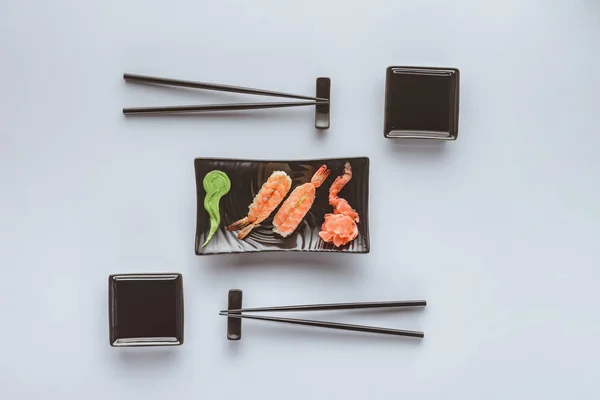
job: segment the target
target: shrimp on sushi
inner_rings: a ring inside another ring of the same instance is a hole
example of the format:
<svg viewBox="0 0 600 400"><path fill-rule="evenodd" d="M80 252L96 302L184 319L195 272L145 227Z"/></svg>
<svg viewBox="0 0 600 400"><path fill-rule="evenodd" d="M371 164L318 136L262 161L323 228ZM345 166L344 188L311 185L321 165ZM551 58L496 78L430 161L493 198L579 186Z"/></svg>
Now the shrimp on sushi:
<svg viewBox="0 0 600 400"><path fill-rule="evenodd" d="M247 235L273 212L283 200L291 188L292 181L288 174L283 171L274 171L263 185L255 197L252 204L249 207L249 211L247 216L233 223L226 228L229 231L241 230L238 235L238 239L244 239Z"/></svg>
<svg viewBox="0 0 600 400"><path fill-rule="evenodd" d="M319 235L326 243L332 243L337 247L343 246L356 238L358 234L358 229L357 225L359 218L357 211L353 209L345 199L339 197L339 193L352 177L351 165L346 162L343 176L338 176L330 188L329 197L329 204L333 206L333 213L329 213L325 215L325 220L321 227Z"/></svg>
<svg viewBox="0 0 600 400"><path fill-rule="evenodd" d="M281 236L286 237L293 233L312 206L316 195L316 189L322 185L331 172L326 165L322 165L313 176L311 181L296 187L282 205L276 214L273 221L274 226L273 231Z"/></svg>

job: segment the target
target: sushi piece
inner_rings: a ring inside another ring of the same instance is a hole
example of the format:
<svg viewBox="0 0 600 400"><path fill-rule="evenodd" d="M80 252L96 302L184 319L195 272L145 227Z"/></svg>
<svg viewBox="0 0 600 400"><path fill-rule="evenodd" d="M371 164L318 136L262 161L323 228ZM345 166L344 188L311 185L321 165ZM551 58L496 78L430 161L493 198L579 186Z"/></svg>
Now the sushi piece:
<svg viewBox="0 0 600 400"><path fill-rule="evenodd" d="M311 181L296 187L282 205L276 214L273 221L274 226L273 231L281 236L286 237L293 233L312 206L316 195L316 189L322 185L331 172L326 165L322 165L312 177Z"/></svg>
<svg viewBox="0 0 600 400"><path fill-rule="evenodd" d="M333 206L333 213L329 213L325 215L325 220L321 227L319 235L326 243L332 243L337 247L343 246L355 239L358 235L358 229L357 225L359 218L357 211L353 209L345 199L338 197L339 193L352 177L352 172L350 163L346 163L343 175L336 178L330 189L329 196L329 204Z"/></svg>
<svg viewBox="0 0 600 400"><path fill-rule="evenodd" d="M244 239L247 235L273 212L283 200L291 188L291 178L283 171L274 171L263 185L255 197L252 203L249 207L249 211L247 216L233 223L226 228L229 231L241 230L238 235L238 239Z"/></svg>

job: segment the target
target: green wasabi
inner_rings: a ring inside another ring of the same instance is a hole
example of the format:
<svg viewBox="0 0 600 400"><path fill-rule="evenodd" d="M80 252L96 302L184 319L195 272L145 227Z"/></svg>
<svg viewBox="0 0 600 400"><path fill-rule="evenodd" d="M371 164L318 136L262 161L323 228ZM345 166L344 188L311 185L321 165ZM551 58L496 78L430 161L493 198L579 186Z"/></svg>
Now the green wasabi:
<svg viewBox="0 0 600 400"><path fill-rule="evenodd" d="M206 192L206 195L204 201L204 209L208 212L210 219L210 230L206 240L202 247L204 247L210 241L217 230L220 223L220 218L219 203L221 198L228 193L231 187L231 183L227 175L223 172L219 170L214 170L208 173L207 173L203 180L203 186Z"/></svg>

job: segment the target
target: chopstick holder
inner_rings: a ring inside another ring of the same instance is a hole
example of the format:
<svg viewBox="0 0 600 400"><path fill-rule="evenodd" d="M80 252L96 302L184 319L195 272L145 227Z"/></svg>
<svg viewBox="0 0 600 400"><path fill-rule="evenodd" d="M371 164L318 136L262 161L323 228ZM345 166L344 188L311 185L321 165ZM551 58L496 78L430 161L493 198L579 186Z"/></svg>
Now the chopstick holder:
<svg viewBox="0 0 600 400"><path fill-rule="evenodd" d="M252 95L257 95L302 100L301 101L254 103L241 103L198 105L184 105L149 107L131 107L123 108L123 114L128 116L137 115L180 114L249 110L306 106L315 106L315 128L321 130L330 129L330 98L331 80L327 77L320 77L316 79L316 97L244 87L227 85L148 76L125 73L122 78L128 82L134 83L160 85L228 92Z"/></svg>
<svg viewBox="0 0 600 400"><path fill-rule="evenodd" d="M233 289L229 291L228 309L219 311L219 315L227 317L227 339L232 340L241 340L241 319L248 319L324 328L359 332L419 338L423 338L425 333L418 331L396 329L323 321L272 317L243 314L251 312L285 312L320 311L363 309L399 308L420 307L425 307L427 304L425 300L416 300L394 301L347 303L317 304L248 308L242 308L242 290ZM239 321L239 325L235 324L235 320Z"/></svg>
<svg viewBox="0 0 600 400"><path fill-rule="evenodd" d="M227 319L227 339L232 340L241 340L242 328L242 320L238 318L231 317ZM242 302L243 294L242 290L238 289L233 289L229 291L228 298L228 310L242 309ZM234 311L232 314L236 314Z"/></svg>

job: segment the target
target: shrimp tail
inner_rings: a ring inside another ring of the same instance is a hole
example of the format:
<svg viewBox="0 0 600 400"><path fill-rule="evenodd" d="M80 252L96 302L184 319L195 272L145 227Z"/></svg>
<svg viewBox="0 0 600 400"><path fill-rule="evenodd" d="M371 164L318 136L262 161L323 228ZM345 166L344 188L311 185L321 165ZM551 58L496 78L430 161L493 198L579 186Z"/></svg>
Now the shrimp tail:
<svg viewBox="0 0 600 400"><path fill-rule="evenodd" d="M261 225L258 224L254 224L254 223L245 227L240 231L238 235L238 239L243 239L256 227Z"/></svg>
<svg viewBox="0 0 600 400"><path fill-rule="evenodd" d="M326 165L322 165L317 171L314 175L311 180L311 183L316 187L320 187L324 182L330 174L331 170L328 169Z"/></svg>
<svg viewBox="0 0 600 400"><path fill-rule="evenodd" d="M345 166L344 173L342 176L338 176L333 183L330 188L329 199L330 204L335 207L334 201L336 201L340 192L351 179L352 177L352 172L350 163L346 163Z"/></svg>
<svg viewBox="0 0 600 400"><path fill-rule="evenodd" d="M245 227L249 224L249 220L248 217L245 217L235 222L227 227L226 230L230 231L234 231L239 230Z"/></svg>

